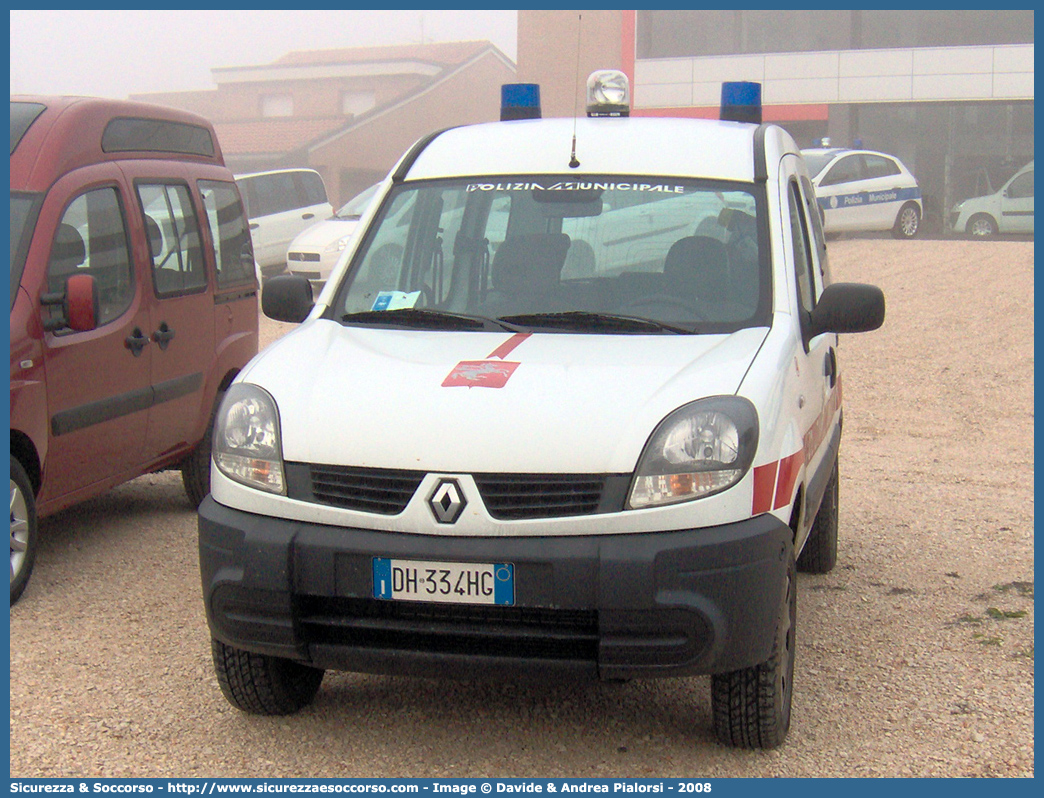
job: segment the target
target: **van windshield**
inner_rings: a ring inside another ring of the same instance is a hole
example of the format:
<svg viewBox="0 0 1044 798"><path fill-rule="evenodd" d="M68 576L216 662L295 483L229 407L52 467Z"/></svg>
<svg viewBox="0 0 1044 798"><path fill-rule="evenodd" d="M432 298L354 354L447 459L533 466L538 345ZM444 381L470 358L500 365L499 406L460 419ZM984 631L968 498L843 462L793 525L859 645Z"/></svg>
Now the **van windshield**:
<svg viewBox="0 0 1044 798"><path fill-rule="evenodd" d="M375 222L368 230L328 313L347 324L390 324L410 326L421 317L428 328L436 315L482 318L530 329L570 332L647 333L656 331L723 332L768 324L770 297L762 189L746 184L664 178L607 176L580 180L566 175L513 178L470 178L402 184L386 197Z"/></svg>
<svg viewBox="0 0 1044 798"><path fill-rule="evenodd" d="M12 192L10 198L10 215L11 219L10 238L10 295L12 306L24 267L29 242L31 238L39 205L40 195Z"/></svg>

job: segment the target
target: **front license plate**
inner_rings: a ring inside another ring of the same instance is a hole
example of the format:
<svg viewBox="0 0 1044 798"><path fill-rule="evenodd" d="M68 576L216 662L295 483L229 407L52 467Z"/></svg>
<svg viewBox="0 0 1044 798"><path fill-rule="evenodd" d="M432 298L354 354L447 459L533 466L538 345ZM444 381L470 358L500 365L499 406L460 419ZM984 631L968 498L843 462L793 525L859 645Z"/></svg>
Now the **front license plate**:
<svg viewBox="0 0 1044 798"><path fill-rule="evenodd" d="M379 599L466 604L514 605L514 572L512 563L461 563L373 558L373 596Z"/></svg>

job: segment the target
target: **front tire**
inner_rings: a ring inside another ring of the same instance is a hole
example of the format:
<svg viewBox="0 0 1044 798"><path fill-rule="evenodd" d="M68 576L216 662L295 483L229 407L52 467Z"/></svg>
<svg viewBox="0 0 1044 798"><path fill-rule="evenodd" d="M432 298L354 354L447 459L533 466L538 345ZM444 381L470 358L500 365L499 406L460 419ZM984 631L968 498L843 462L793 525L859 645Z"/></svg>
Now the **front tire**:
<svg viewBox="0 0 1044 798"><path fill-rule="evenodd" d="M915 237L919 231L921 219L921 213L917 205L911 202L906 204L902 207L897 215L892 232L894 238L901 239L910 239Z"/></svg>
<svg viewBox="0 0 1044 798"><path fill-rule="evenodd" d="M286 715L295 713L312 702L324 677L324 670L306 666L291 660L248 652L224 644L212 638L212 653L215 672L222 692L230 704L247 713L262 715Z"/></svg>
<svg viewBox="0 0 1044 798"><path fill-rule="evenodd" d="M998 233L997 225L994 219L987 214L977 214L968 221L966 228L967 233L974 238L980 238L984 239L993 237Z"/></svg>
<svg viewBox="0 0 1044 798"><path fill-rule="evenodd" d="M797 562L798 571L807 573L824 574L829 572L836 566L838 539L839 480L838 461L835 459L833 470L824 494L820 507L814 520L808 537Z"/></svg>
<svg viewBox="0 0 1044 798"><path fill-rule="evenodd" d="M720 743L733 747L771 749L783 744L790 725L795 655L796 601L796 572L793 553L790 549L772 652L768 660L755 666L712 676L712 712L716 735Z"/></svg>
<svg viewBox="0 0 1044 798"><path fill-rule="evenodd" d="M184 489L193 507L198 508L206 496L210 492L212 447L213 432L217 411L225 394L221 390L217 395L209 423L203 438L192 452L181 462L181 472Z"/></svg>
<svg viewBox="0 0 1044 798"><path fill-rule="evenodd" d="M10 604L14 605L18 601L28 582L35 562L38 536L37 517L35 503L35 495L30 481L22 465L15 457L11 455L10 471Z"/></svg>

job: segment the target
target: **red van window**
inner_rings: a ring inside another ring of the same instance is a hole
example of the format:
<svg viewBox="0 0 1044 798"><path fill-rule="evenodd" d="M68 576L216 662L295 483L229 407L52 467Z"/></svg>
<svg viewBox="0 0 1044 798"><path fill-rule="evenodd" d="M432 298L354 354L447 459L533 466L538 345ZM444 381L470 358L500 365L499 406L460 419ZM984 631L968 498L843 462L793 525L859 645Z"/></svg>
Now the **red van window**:
<svg viewBox="0 0 1044 798"><path fill-rule="evenodd" d="M74 274L89 274L94 278L99 294L98 324L103 325L119 317L130 305L133 295L133 275L125 220L116 190L112 188L101 188L81 194L69 204L56 231L47 271L47 290L53 293L65 292L67 279ZM55 317L62 314L57 309L48 307L44 313Z"/></svg>
<svg viewBox="0 0 1044 798"><path fill-rule="evenodd" d="M250 233L236 187L233 183L214 181L198 181L215 251L215 261L217 269L217 284L221 286L253 280L255 275L254 259Z"/></svg>
<svg viewBox="0 0 1044 798"><path fill-rule="evenodd" d="M178 184L139 184L137 188L143 211L153 265L153 277L156 295L163 296L187 293L205 289L207 280L198 224L187 185Z"/></svg>

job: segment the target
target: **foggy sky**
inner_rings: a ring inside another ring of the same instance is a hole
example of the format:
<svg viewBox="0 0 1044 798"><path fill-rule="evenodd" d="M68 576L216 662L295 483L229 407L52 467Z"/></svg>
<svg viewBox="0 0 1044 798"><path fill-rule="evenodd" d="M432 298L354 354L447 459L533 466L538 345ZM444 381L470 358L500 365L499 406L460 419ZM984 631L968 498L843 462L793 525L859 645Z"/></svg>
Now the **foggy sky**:
<svg viewBox="0 0 1044 798"><path fill-rule="evenodd" d="M271 10L248 11L88 10L10 10L11 61L10 88L12 94L73 94L121 98L140 93L215 89L211 68L265 65L290 51L427 42L489 40L514 61L516 54L516 10L474 10L456 11L415 9L400 11L293 11Z"/></svg>

